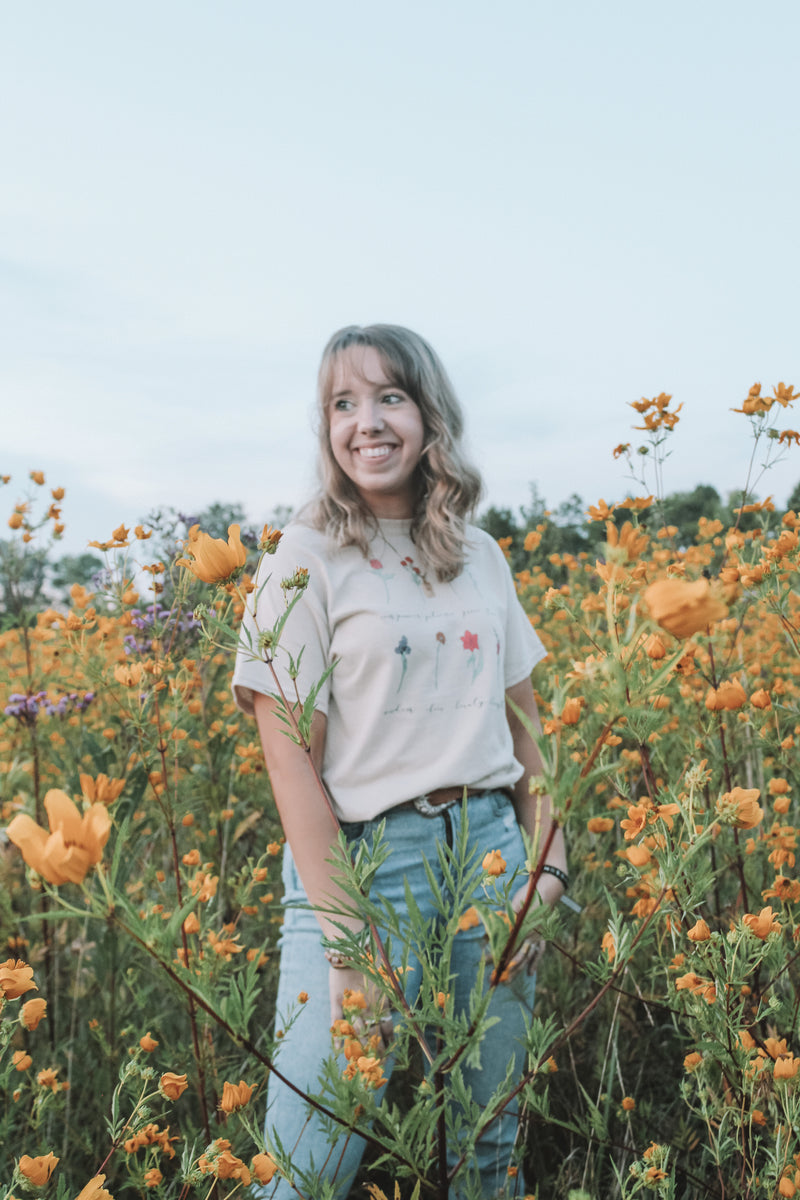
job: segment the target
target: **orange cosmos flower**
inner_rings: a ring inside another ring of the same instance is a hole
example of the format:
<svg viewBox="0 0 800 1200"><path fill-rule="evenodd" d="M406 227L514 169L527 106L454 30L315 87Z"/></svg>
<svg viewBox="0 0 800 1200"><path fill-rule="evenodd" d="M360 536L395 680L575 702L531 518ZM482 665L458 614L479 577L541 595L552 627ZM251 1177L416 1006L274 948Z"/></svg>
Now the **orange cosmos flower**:
<svg viewBox="0 0 800 1200"><path fill-rule="evenodd" d="M221 1110L227 1113L231 1113L243 1107L250 1101L254 1088L241 1081L237 1086L225 1081L223 1087L223 1093L220 1105Z"/></svg>
<svg viewBox="0 0 800 1200"><path fill-rule="evenodd" d="M45 477L43 472L39 470L33 470L28 474L31 480L38 485L44 485L45 481Z"/></svg>
<svg viewBox="0 0 800 1200"><path fill-rule="evenodd" d="M485 855L482 861L482 868L488 874L494 876L498 876L504 873L507 865L501 854L498 850L492 850Z"/></svg>
<svg viewBox="0 0 800 1200"><path fill-rule="evenodd" d="M601 833L606 832L612 829L614 825L614 820L610 817L598 817L591 817L587 822L587 830L592 833Z"/></svg>
<svg viewBox="0 0 800 1200"><path fill-rule="evenodd" d="M628 817L619 823L624 832L624 840L631 840L639 834L645 826L647 814L647 809L643 806L630 806L628 809Z"/></svg>
<svg viewBox="0 0 800 1200"><path fill-rule="evenodd" d="M700 918L687 933L687 937L694 942L700 942L709 940L711 936L710 930L704 919Z"/></svg>
<svg viewBox="0 0 800 1200"><path fill-rule="evenodd" d="M46 1155L34 1157L24 1155L18 1160L17 1165L18 1171L35 1186L42 1186L48 1182L59 1160L51 1151Z"/></svg>
<svg viewBox="0 0 800 1200"><path fill-rule="evenodd" d="M113 1200L111 1194L103 1187L106 1177L103 1173L92 1178L82 1190L76 1198L76 1200Z"/></svg>
<svg viewBox="0 0 800 1200"><path fill-rule="evenodd" d="M635 1098L628 1096L624 1096L621 1102L622 1109L629 1112L634 1110L636 1106Z"/></svg>
<svg viewBox="0 0 800 1200"><path fill-rule="evenodd" d="M689 990L694 994L703 997L708 1004L714 1003L716 996L716 990L714 984L710 981L705 979L692 972L686 974L675 980L676 990Z"/></svg>
<svg viewBox="0 0 800 1200"><path fill-rule="evenodd" d="M145 1186L152 1188L159 1186L163 1179L163 1173L157 1168L151 1168L145 1172L144 1179Z"/></svg>
<svg viewBox="0 0 800 1200"><path fill-rule="evenodd" d="M790 1079L796 1076L800 1067L800 1059L795 1058L793 1053L778 1057L774 1062L773 1073L775 1079Z"/></svg>
<svg viewBox="0 0 800 1200"><path fill-rule="evenodd" d="M58 1069L47 1068L40 1071L37 1076L37 1081L40 1086L50 1089L54 1094L58 1092L59 1088L59 1082L57 1078L58 1073Z"/></svg>
<svg viewBox="0 0 800 1200"><path fill-rule="evenodd" d="M560 716L562 723L566 725L576 725L581 715L582 705L582 699L573 697L566 700L562 709Z"/></svg>
<svg viewBox="0 0 800 1200"><path fill-rule="evenodd" d="M616 956L616 944L614 934L608 929L604 934L601 943L601 948L605 953L609 961L612 962Z"/></svg>
<svg viewBox="0 0 800 1200"><path fill-rule="evenodd" d="M717 688L710 689L705 699L705 706L711 711L727 710L732 711L740 708L746 703L747 697L743 687L738 680L726 680L720 682Z"/></svg>
<svg viewBox="0 0 800 1200"><path fill-rule="evenodd" d="M41 1021L46 1015L47 1001L41 998L35 998L25 1002L21 1008L20 1019L23 1025L28 1029L32 1031L36 1029Z"/></svg>
<svg viewBox="0 0 800 1200"><path fill-rule="evenodd" d="M149 1053L153 1051L159 1044L157 1040L152 1038L149 1031L139 1040L140 1047L146 1052Z"/></svg>
<svg viewBox="0 0 800 1200"><path fill-rule="evenodd" d="M171 1072L166 1072L161 1077L159 1081L159 1091L165 1098L175 1101L181 1096L188 1086L186 1074L178 1074Z"/></svg>
<svg viewBox="0 0 800 1200"><path fill-rule="evenodd" d="M272 528L269 524L265 524L262 530L258 545L259 550L268 554L274 554L282 537L282 531Z"/></svg>
<svg viewBox="0 0 800 1200"><path fill-rule="evenodd" d="M6 999L16 999L30 990L38 990L38 986L33 981L33 968L21 960L15 960L11 958L0 964L0 995Z"/></svg>
<svg viewBox="0 0 800 1200"><path fill-rule="evenodd" d="M684 1069L687 1073L691 1073L695 1071L703 1061L700 1053L695 1051L686 1055L684 1059Z"/></svg>
<svg viewBox="0 0 800 1200"><path fill-rule="evenodd" d="M761 709L766 709L771 708L772 704L770 694L764 689L757 689L750 697L750 703L755 707Z"/></svg>
<svg viewBox="0 0 800 1200"><path fill-rule="evenodd" d="M270 1155L266 1153L259 1153L252 1158L251 1165L252 1173L255 1179L261 1183L270 1183L277 1169L277 1165Z"/></svg>
<svg viewBox="0 0 800 1200"><path fill-rule="evenodd" d="M101 803L108 806L118 798L125 786L125 780L112 778L100 772L95 780L87 774L81 773L79 777L81 789L84 799L89 803Z"/></svg>
<svg viewBox="0 0 800 1200"><path fill-rule="evenodd" d="M708 579L701 579L691 582L673 578L657 581L644 590L644 597L652 617L661 627L678 638L685 638L704 629L709 625L727 615L727 606L712 594Z"/></svg>
<svg viewBox="0 0 800 1200"><path fill-rule="evenodd" d="M606 504L605 500L601 498L598 502L597 506L589 506L587 513L590 519L594 521L607 520L613 513L615 505L610 507Z"/></svg>
<svg viewBox="0 0 800 1200"><path fill-rule="evenodd" d="M748 913L743 916L743 923L759 938L764 941L769 934L781 931L781 926L772 910L771 906L763 907L758 915Z"/></svg>
<svg viewBox="0 0 800 1200"><path fill-rule="evenodd" d="M480 919L475 907L471 905L459 919L458 926L458 931L466 931L480 924Z"/></svg>
<svg viewBox="0 0 800 1200"><path fill-rule="evenodd" d="M17 1072L23 1072L29 1069L32 1064L32 1057L24 1051L19 1050L12 1053L12 1064Z"/></svg>
<svg viewBox="0 0 800 1200"><path fill-rule="evenodd" d="M768 790L772 795L780 795L787 794L790 790L790 786L787 779L780 777L775 777L769 781Z"/></svg>
<svg viewBox="0 0 800 1200"><path fill-rule="evenodd" d="M111 828L110 818L104 804L94 804L82 814L66 793L59 789L49 789L44 800L50 826L49 833L25 814L18 814L5 830L10 840L19 847L26 863L46 880L56 886L66 882L82 883L90 867L99 863Z"/></svg>
<svg viewBox="0 0 800 1200"><path fill-rule="evenodd" d="M746 829L751 829L758 825L763 818L763 811L758 803L760 795L759 789L744 789L740 787L734 787L731 791L723 794L716 803L715 808L716 813L722 823L732 825L737 828Z"/></svg>
<svg viewBox="0 0 800 1200"><path fill-rule="evenodd" d="M189 569L202 581L206 583L220 582L227 579L245 564L247 552L240 539L240 526L236 524L229 525L227 544L222 538L212 538L209 534L201 532L197 523L189 531L186 549L191 559L177 559L178 564Z"/></svg>

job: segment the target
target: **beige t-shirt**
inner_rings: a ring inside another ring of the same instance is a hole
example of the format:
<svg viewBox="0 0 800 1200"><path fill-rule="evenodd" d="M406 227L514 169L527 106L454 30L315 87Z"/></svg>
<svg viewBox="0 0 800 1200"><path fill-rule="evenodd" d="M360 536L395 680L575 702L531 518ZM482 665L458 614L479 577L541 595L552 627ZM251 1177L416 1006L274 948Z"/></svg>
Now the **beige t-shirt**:
<svg viewBox="0 0 800 1200"><path fill-rule="evenodd" d="M419 570L407 520L381 520L366 559L356 547L337 548L325 534L298 523L288 525L275 556L264 558L257 583L257 627L249 615L244 619L256 645L258 631L270 629L286 607L280 583L300 566L309 569L309 586L286 622L274 663L288 698L295 698L294 684L287 674L288 654L302 654L297 684L302 700L332 661L336 663L315 704L328 717L323 776L341 820L365 820L418 795L455 784L490 789L513 785L523 772L515 757L505 709L505 690L524 679L547 653L518 600L508 565L494 539L476 527L468 527L469 545L464 568L456 579L445 584ZM252 715L254 691L274 696L276 689L267 665L253 656L241 640L232 683L237 705Z"/></svg>

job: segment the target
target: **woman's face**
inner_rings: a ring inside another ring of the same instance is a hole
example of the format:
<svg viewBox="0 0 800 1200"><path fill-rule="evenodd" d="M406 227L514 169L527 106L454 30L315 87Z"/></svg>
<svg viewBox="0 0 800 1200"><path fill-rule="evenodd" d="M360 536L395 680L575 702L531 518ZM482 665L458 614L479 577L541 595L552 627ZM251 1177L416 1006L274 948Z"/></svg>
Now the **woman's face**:
<svg viewBox="0 0 800 1200"><path fill-rule="evenodd" d="M328 411L330 444L334 458L377 518L404 518L412 516L415 496L414 478L424 444L423 420L417 404L403 391L390 382L380 354L374 347L353 346L340 353L333 364L332 388Z"/></svg>

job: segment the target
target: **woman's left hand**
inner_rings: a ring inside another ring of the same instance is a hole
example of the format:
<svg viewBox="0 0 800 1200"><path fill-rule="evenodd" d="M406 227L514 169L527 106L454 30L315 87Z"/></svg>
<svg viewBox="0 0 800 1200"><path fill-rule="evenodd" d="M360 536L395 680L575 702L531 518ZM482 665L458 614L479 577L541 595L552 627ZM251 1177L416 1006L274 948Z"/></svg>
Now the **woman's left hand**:
<svg viewBox="0 0 800 1200"><path fill-rule="evenodd" d="M531 934L515 946L514 955L507 967L507 977L512 978L523 969L529 975L534 974L537 969L546 945L544 939ZM536 891L529 912L542 902L553 906L559 900L564 888L556 877L543 873L538 882ZM528 891L528 884L526 883L514 893L511 902L514 913L518 913L524 904Z"/></svg>

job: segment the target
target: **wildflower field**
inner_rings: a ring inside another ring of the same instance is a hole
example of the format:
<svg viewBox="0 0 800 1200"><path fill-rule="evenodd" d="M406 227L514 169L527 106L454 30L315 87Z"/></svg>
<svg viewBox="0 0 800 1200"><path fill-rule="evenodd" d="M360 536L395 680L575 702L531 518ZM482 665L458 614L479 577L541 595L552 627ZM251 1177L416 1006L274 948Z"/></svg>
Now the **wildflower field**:
<svg viewBox="0 0 800 1200"><path fill-rule="evenodd" d="M558 548L558 527L545 515L505 545L523 603L550 653L536 673L545 772L531 790L550 793L568 841L573 907L538 908L533 886L518 920L508 904L516 885L492 855L474 862L456 845L447 863L457 897L484 875L486 902L446 914L444 939L427 955L425 929L403 927L368 888L380 842L341 864L345 890L370 929L350 950L402 1016L392 1050L401 1069L384 1088L380 1046L362 1033L360 993L332 1036L332 1057L318 1098L333 1126L363 1132L369 1151L353 1196L413 1198L476 1195L469 1165L475 1142L508 1105L523 1111L523 1136L503 1195L518 1196L519 1164L538 1200L601 1200L639 1196L765 1200L800 1194L800 875L796 862L800 807L800 514L755 499L751 473L728 520L702 515L689 535L666 522L661 480L680 412L664 394L635 404L643 444L619 446L613 454L650 473L623 503L591 505L579 549ZM273 1021L280 903L281 834L255 728L233 705L229 683L237 630L259 558L275 547L275 530L250 539L234 524L223 539L153 521L94 544L107 565L94 580L73 583L66 602L25 601L25 588L44 577L62 522L63 492L34 470L27 482L6 481L12 537L4 552L5 623L0 634L0 1165L0 1200L32 1194L66 1200L245 1196L283 1174L310 1200L325 1197L324 1187L293 1172L290 1148L265 1144L261 1128L268 1071L293 1072L281 1052L281 1035L308 997ZM545 941L523 1081L510 1080L487 1110L476 1111L462 1085L460 1063L478 1057L485 1024L485 988L500 987L515 943L536 930ZM752 468L800 445L799 433L783 427L796 397L782 383L767 397L756 384L733 416L752 439ZM467 1022L449 1010L448 950L465 924L485 925L489 960ZM398 984L411 953L423 964L423 990L409 1007ZM287 730L302 742L311 717L288 699ZM252 647L267 659L279 653L283 619ZM288 612L303 601L304 573L301 565L285 586ZM440 1166L446 1140L462 1152L452 1180Z"/></svg>

